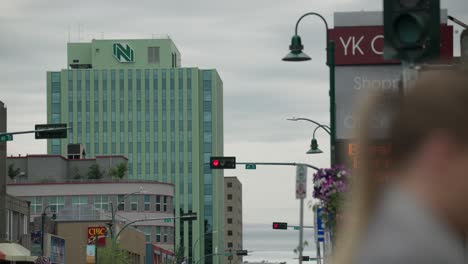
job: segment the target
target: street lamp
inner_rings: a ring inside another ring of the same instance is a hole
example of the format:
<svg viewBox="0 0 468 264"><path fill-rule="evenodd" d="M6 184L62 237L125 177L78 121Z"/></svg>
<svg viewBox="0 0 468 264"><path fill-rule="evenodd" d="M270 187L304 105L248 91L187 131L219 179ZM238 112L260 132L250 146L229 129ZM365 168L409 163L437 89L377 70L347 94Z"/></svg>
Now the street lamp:
<svg viewBox="0 0 468 264"><path fill-rule="evenodd" d="M111 211L111 225L110 227L111 239L114 240L115 220L116 212L117 212L118 208L119 205L132 195L137 194L147 193L148 192L144 191L142 186L140 186L140 190L135 192L129 193L131 194L126 194L123 198L117 201L117 207L115 208L114 209L112 201L110 201Z"/></svg>
<svg viewBox="0 0 468 264"><path fill-rule="evenodd" d="M190 263L192 263L194 256L194 254L193 254L195 250L195 248L197 244L200 240L206 236L211 234L211 235L216 233L219 231L217 230L213 230L215 231L211 231L203 234L204 235L199 236L199 237L195 242L192 248L192 260L191 258Z"/></svg>
<svg viewBox="0 0 468 264"><path fill-rule="evenodd" d="M335 98L335 62L334 41L330 40L329 33L329 28L328 24L326 20L323 16L319 14L314 12L310 12L305 14L300 17L296 23L294 36L292 37L291 44L289 47L290 51L283 59L283 61L289 61L293 62L304 61L310 60L310 57L306 55L303 51L303 47L300 36L298 34L298 27L300 22L304 17L309 16L316 16L320 18L324 23L326 30L325 35L326 33L327 57L327 64L329 68L329 76L330 88L329 92L330 100L330 130L329 132L331 136L330 142L331 152L331 166L335 163Z"/></svg>
<svg viewBox="0 0 468 264"><path fill-rule="evenodd" d="M319 123L313 120L305 118L293 118L295 117L286 120L293 121L307 121L315 124L318 126L314 129L313 134L313 138L311 141L310 150L307 151L306 154L319 154L324 152L318 148L318 143L316 139L315 134L318 129L322 129L330 135L331 135L330 127L327 126Z"/></svg>
<svg viewBox="0 0 468 264"><path fill-rule="evenodd" d="M47 209L54 207L51 205L49 205L44 208L42 213L41 216L41 255L44 256L44 238L45 222L47 214L46 213ZM56 218L56 214L54 210L52 217L53 220L57 219Z"/></svg>

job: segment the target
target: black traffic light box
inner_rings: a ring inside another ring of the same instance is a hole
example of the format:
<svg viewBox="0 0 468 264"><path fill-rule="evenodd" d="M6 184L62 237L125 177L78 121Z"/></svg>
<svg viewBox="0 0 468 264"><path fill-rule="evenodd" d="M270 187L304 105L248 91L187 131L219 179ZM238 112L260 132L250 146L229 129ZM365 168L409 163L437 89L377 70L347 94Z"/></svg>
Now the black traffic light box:
<svg viewBox="0 0 468 264"><path fill-rule="evenodd" d="M384 0L384 57L387 59L399 59L409 62L417 62L425 59L438 58L440 54L440 0Z"/></svg>
<svg viewBox="0 0 468 264"><path fill-rule="evenodd" d="M35 125L35 130L39 130L56 129L56 130L47 131L35 132L35 139L46 139L63 138L67 138L67 124L37 124L39 125Z"/></svg>
<svg viewBox="0 0 468 264"><path fill-rule="evenodd" d="M288 224L284 222L273 222L273 229L275 229L286 230L288 228Z"/></svg>
<svg viewBox="0 0 468 264"><path fill-rule="evenodd" d="M210 160L210 168L213 169L235 169L236 167L236 158L234 157L211 157Z"/></svg>
<svg viewBox="0 0 468 264"><path fill-rule="evenodd" d="M302 261L310 261L310 257L308 256L302 256Z"/></svg>

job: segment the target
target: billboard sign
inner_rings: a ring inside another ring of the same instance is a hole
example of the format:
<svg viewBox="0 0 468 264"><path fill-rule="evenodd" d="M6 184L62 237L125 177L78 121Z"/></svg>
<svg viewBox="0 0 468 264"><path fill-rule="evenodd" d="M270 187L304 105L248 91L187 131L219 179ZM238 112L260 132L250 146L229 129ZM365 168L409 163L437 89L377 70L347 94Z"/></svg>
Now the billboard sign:
<svg viewBox="0 0 468 264"><path fill-rule="evenodd" d="M88 245L98 245L96 246L101 247L105 246L106 242L107 228L102 226L96 226L94 227L88 227L88 231L87 235L88 239Z"/></svg>
<svg viewBox="0 0 468 264"><path fill-rule="evenodd" d="M364 26L342 27L336 27L329 30L330 37L335 43L335 65L363 65L386 64L400 64L399 60L385 60L383 56L384 44L384 28L381 24L377 26ZM453 56L453 27L442 23L441 28L441 46L440 50L441 56L441 60L450 60Z"/></svg>
<svg viewBox="0 0 468 264"><path fill-rule="evenodd" d="M50 259L52 263L55 263L60 264L65 263L65 239L61 238L57 236L51 235L50 238Z"/></svg>
<svg viewBox="0 0 468 264"><path fill-rule="evenodd" d="M306 198L306 194L307 176L307 167L303 165L297 165L296 168L296 199L302 199Z"/></svg>
<svg viewBox="0 0 468 264"><path fill-rule="evenodd" d="M95 262L95 254L96 250L95 245L87 245L86 250L86 264L94 264Z"/></svg>
<svg viewBox="0 0 468 264"><path fill-rule="evenodd" d="M337 67L335 73L336 80L335 84L336 106L336 139L346 139L353 138L356 130L359 126L358 116L356 114L358 108L362 105L364 96L369 92L376 90L398 92L402 67L399 65L385 65L381 66L359 66ZM389 124L388 118L382 113L380 118L373 122L375 133L385 134Z"/></svg>

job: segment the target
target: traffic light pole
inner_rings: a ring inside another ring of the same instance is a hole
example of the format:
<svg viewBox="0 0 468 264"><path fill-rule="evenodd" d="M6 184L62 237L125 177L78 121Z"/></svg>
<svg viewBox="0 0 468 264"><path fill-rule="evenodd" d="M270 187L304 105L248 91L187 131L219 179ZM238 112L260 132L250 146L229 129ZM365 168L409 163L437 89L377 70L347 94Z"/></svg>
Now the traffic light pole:
<svg viewBox="0 0 468 264"><path fill-rule="evenodd" d="M274 162L236 162L236 164L241 165L246 165L250 164L261 165L286 166L305 166L313 169L317 171L319 170L319 168L309 164L301 163L292 163Z"/></svg>
<svg viewBox="0 0 468 264"><path fill-rule="evenodd" d="M298 248L299 254L299 264L302 264L303 242L303 227L304 205L304 198L300 198L300 214L299 219L300 217L299 236L299 244ZM253 164L258 165L289 166L305 166L313 169L317 171L319 171L319 169L313 165L301 163L292 163L272 162L237 162L235 163L240 165Z"/></svg>

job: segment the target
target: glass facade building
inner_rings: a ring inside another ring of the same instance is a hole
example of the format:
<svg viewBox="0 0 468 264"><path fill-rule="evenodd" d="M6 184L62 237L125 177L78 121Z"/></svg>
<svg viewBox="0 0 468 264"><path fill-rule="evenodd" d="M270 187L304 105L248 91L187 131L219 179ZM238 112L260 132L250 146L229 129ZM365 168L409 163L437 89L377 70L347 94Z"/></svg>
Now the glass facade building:
<svg viewBox="0 0 468 264"><path fill-rule="evenodd" d="M215 232L210 235L204 235L222 228L224 219L223 202L223 171L211 171L209 164L210 155L223 155L223 87L221 79L216 70L205 70L194 67L180 68L180 54L171 39L152 39L148 40L94 40L90 43L68 43L68 68L60 71L52 71L47 74L48 123L65 123L72 127L67 139L53 139L48 141L48 153L65 155L67 143L83 143L89 156L122 154L128 157L129 178L136 180L151 180L175 184L176 189L174 206L176 213L192 211L198 214L200 220L183 223L183 230L177 222L176 247L182 246L187 257L195 261L206 255L224 251L223 232ZM222 257L208 257L205 263L222 263ZM192 244L201 237L205 237L193 249Z"/></svg>

